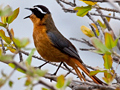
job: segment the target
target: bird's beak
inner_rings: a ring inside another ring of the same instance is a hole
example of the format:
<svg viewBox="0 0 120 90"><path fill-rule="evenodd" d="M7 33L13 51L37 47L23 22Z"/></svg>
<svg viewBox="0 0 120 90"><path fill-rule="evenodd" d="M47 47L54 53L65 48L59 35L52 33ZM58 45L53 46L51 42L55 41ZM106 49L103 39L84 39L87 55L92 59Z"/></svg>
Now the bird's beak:
<svg viewBox="0 0 120 90"><path fill-rule="evenodd" d="M24 8L31 11L32 11L32 8ZM24 17L24 19L31 17L29 16L31 15Z"/></svg>

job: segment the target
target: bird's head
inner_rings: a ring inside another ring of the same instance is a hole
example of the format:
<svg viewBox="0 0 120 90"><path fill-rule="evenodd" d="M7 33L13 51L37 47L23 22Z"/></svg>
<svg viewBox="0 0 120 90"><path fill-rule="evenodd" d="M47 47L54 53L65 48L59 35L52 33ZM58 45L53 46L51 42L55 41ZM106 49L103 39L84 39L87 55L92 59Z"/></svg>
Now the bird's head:
<svg viewBox="0 0 120 90"><path fill-rule="evenodd" d="M29 18L30 18L35 25L35 23L39 23L42 22L40 21L45 22L45 17L46 19L48 14L49 16L51 14L47 7L46 7L42 5L37 5L33 6L33 8L24 8L31 11L33 13L30 15L25 17L24 19Z"/></svg>

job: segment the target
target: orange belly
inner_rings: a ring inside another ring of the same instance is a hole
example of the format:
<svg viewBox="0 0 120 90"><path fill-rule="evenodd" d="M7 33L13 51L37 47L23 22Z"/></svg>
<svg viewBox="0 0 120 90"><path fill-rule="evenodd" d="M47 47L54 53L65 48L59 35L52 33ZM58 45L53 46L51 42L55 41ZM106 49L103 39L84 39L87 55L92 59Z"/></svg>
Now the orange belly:
<svg viewBox="0 0 120 90"><path fill-rule="evenodd" d="M43 26L39 27L35 28L34 26L33 37L35 46L39 54L46 60L54 62L58 62L65 61L69 60L69 56L63 53L55 47L54 47L52 43L48 37L46 33L46 28Z"/></svg>

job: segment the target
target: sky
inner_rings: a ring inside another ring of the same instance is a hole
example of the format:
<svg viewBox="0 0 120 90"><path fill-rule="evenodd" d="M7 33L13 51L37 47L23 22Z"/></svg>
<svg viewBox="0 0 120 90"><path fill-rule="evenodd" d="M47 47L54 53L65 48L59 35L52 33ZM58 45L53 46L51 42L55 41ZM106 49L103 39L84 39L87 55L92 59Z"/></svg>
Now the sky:
<svg viewBox="0 0 120 90"><path fill-rule="evenodd" d="M26 37L30 39L30 45L28 45L28 48L34 48L33 40L32 35L33 30L33 26L32 22L28 19L24 20L23 18L31 14L31 12L23 8L29 8L35 5L44 5L47 7L48 7L52 14L52 16L56 26L61 33L68 39L71 37L79 39L84 38L88 40L90 39L82 33L80 29L81 26L84 25L88 27L91 22L86 16L82 18L77 16L76 15L76 14L67 13L63 12L62 8L60 7L56 1L57 0L0 0L0 4L1 4L4 6L9 5L11 6L13 10L19 7L20 8L20 12L16 20L11 24L9 28L13 28L15 35L15 37L22 38ZM103 61L101 56L94 53L82 51L79 50L79 48L90 48L84 44L74 41L71 40L71 41L75 46L78 50L80 56L84 62L85 63L94 67L97 66L103 67ZM8 84L7 84L0 89L3 90L18 90L18 86L19 88L19 90L23 90L27 87L24 87L24 83L23 83L25 79L24 78L19 80L17 79L22 76L23 76L23 74L19 72L16 71L12 77L9 79L14 80L12 81L16 83L14 83L13 88L9 88ZM116 20L111 20L111 22L110 23L115 30L116 35L118 35L120 27L119 29L119 26L120 22ZM2 70L7 74L9 74L12 70L9 66L2 63L0 63L0 70ZM54 72L56 69L56 67L54 67L48 64L49 65L44 66L43 69L43 70L47 70L51 73L55 73ZM44 63L36 59L33 59L32 64L32 66L38 66ZM59 73L58 71L58 75L63 74L65 74L65 71L61 70L60 71ZM86 5L83 3L78 1L78 5L80 6L82 5ZM104 7L108 7L109 5L105 3L106 4L100 4ZM42 86L38 86L33 89L34 90L38 89ZM15 58L16 61L19 61L19 59L17 55ZM68 77L74 77L73 75L69 75ZM39 55L36 51L35 54L36 55L40 56ZM28 57L24 56L24 60ZM101 74L97 76L101 78ZM95 17L95 21L97 18L98 17ZM106 14L105 11L104 13ZM68 5L67 7L69 7Z"/></svg>

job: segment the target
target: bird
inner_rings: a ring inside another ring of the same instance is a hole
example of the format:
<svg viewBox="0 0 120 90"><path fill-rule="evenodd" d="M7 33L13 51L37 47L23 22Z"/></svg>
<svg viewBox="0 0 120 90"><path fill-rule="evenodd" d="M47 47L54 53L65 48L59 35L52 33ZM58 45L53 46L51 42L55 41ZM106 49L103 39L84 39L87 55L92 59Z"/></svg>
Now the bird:
<svg viewBox="0 0 120 90"><path fill-rule="evenodd" d="M60 33L55 25L54 21L53 21L51 13L47 7L43 5L36 5L31 8L24 8L31 11L33 13L30 15L25 17L24 19L29 18L30 18L33 24L33 36L34 44L36 48L36 49L40 55L41 56L46 60L52 62L63 62L72 67L75 71L80 79L80 80L85 81L86 81L85 77L82 75L79 69L80 69L90 77L95 83L100 84L104 84L103 82L94 75L95 76L90 76L90 71L85 67L83 62L79 55L78 56L78 52L73 44Z"/></svg>

